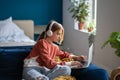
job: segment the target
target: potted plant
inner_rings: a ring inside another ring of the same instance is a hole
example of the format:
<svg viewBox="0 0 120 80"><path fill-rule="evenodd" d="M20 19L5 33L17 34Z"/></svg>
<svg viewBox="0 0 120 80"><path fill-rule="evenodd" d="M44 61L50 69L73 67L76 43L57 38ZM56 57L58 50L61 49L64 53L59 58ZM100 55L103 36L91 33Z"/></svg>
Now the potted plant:
<svg viewBox="0 0 120 80"><path fill-rule="evenodd" d="M110 44L111 47L115 49L115 53L119 58L120 56L120 32L112 32L110 36L106 42L105 40L105 42L102 46L101 48L105 47L107 44Z"/></svg>
<svg viewBox="0 0 120 80"><path fill-rule="evenodd" d="M89 23L88 27L87 28L88 32L92 32L94 29L94 20L91 20Z"/></svg>
<svg viewBox="0 0 120 80"><path fill-rule="evenodd" d="M68 9L69 12L74 14L72 14L72 18L73 18L79 22L78 25L79 23L79 29L83 29L84 24L88 16L89 12L88 13L89 7L88 3L84 0L80 1L76 0L71 0L71 5Z"/></svg>

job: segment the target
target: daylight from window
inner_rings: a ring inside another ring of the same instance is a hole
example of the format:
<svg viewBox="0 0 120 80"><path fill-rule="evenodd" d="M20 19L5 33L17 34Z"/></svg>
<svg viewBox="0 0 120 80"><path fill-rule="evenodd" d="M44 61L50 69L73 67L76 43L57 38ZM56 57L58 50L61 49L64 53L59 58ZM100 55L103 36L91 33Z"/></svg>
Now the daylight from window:
<svg viewBox="0 0 120 80"><path fill-rule="evenodd" d="M74 23L75 27L73 27L77 30L79 30L85 32L95 32L96 30L96 2L97 4L96 0L71 0L71 6L69 8L69 12L72 13L72 18L74 18Z"/></svg>

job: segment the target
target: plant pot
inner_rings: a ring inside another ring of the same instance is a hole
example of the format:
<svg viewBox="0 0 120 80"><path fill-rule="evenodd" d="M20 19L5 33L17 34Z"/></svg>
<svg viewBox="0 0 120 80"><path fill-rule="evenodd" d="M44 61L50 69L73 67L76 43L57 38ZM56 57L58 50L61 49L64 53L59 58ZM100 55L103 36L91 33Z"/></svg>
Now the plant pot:
<svg viewBox="0 0 120 80"><path fill-rule="evenodd" d="M91 28L88 28L88 32L91 32L93 29L93 27L89 27Z"/></svg>
<svg viewBox="0 0 120 80"><path fill-rule="evenodd" d="M85 29L84 28L84 22L79 22L78 25L79 30Z"/></svg>

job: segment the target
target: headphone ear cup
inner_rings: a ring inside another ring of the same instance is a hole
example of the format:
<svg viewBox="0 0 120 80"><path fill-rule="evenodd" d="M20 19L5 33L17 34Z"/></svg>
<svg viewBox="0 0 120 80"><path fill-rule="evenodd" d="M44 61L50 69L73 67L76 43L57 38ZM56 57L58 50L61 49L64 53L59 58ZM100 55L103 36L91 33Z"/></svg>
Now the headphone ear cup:
<svg viewBox="0 0 120 80"><path fill-rule="evenodd" d="M49 37L53 35L53 32L50 30L47 31L47 36L49 36Z"/></svg>

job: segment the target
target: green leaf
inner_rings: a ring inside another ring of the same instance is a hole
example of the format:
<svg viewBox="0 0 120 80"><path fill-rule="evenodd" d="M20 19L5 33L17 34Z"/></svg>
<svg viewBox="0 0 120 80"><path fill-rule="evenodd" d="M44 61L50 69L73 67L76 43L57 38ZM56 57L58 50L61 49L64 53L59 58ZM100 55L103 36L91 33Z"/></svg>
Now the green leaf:
<svg viewBox="0 0 120 80"><path fill-rule="evenodd" d="M86 17L88 16L89 12L88 11L89 7L88 4L85 4L86 1L83 0L82 2L78 3L80 1L72 0L71 0L71 4L69 8L68 9L69 12L74 14L71 15L73 16L71 17L77 20L77 21L84 22L86 21Z"/></svg>
<svg viewBox="0 0 120 80"><path fill-rule="evenodd" d="M115 53L119 58L120 56L120 49L118 50L116 50Z"/></svg>
<svg viewBox="0 0 120 80"><path fill-rule="evenodd" d="M105 41L101 48L105 47L107 44L110 44L111 48L112 48L116 49L115 54L120 57L120 32L112 32L109 37L107 41Z"/></svg>
<svg viewBox="0 0 120 80"><path fill-rule="evenodd" d="M101 48L103 49L109 42L109 40L105 41Z"/></svg>

